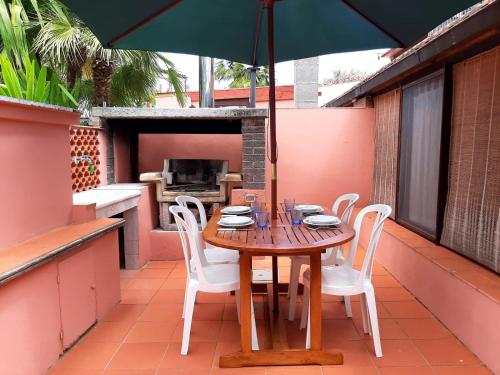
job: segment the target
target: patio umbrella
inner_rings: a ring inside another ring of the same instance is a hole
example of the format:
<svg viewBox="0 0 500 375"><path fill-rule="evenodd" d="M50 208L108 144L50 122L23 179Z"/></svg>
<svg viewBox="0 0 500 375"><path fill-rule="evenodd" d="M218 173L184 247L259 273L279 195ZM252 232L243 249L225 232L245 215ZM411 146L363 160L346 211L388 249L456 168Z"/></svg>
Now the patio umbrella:
<svg viewBox="0 0 500 375"><path fill-rule="evenodd" d="M277 162L274 64L278 62L333 53L381 48L408 47L425 36L428 31L455 14L479 1L476 0L296 0L210 0L61 0L88 25L106 48L134 49L183 53L220 58L256 66L269 64L270 83L269 94L270 158L272 167L271 188L271 215L276 218L277 196Z"/></svg>

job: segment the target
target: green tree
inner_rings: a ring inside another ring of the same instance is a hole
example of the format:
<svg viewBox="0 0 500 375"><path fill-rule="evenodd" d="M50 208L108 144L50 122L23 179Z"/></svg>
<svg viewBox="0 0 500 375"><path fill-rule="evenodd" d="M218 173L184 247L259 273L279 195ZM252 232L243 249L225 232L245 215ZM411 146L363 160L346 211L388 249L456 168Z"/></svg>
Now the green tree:
<svg viewBox="0 0 500 375"><path fill-rule="evenodd" d="M56 0L40 0L40 4L32 0L36 11L39 30L34 40L34 48L41 56L43 60L58 68L61 73L65 75L69 88L78 79L91 80L93 85L83 85L93 105L131 106L142 105L155 96L159 81L163 78L169 82L176 95L178 102L183 106L185 105L184 90L182 76L171 61L160 53L144 51L105 49L86 25L73 13L65 6Z"/></svg>
<svg viewBox="0 0 500 375"><path fill-rule="evenodd" d="M243 88L250 87L250 83L251 75L249 66L239 63L222 60L218 60L215 69L215 76L218 81L229 81L229 88ZM268 68L266 65L265 67L257 71L256 80L256 84L258 87L265 86L269 86L269 73Z"/></svg>

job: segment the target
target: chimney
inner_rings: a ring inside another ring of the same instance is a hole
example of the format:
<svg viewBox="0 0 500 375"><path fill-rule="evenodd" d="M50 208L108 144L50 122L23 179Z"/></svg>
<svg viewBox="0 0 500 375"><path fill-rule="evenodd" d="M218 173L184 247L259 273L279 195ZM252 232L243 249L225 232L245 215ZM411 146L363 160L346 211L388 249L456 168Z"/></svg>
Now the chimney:
<svg viewBox="0 0 500 375"><path fill-rule="evenodd" d="M209 57L204 57L200 56L199 59L199 108L210 108L214 107L214 59Z"/></svg>
<svg viewBox="0 0 500 375"><path fill-rule="evenodd" d="M314 57L310 58L304 59L294 61L294 99L296 108L309 108L318 107L318 81L319 59L318 57Z"/></svg>

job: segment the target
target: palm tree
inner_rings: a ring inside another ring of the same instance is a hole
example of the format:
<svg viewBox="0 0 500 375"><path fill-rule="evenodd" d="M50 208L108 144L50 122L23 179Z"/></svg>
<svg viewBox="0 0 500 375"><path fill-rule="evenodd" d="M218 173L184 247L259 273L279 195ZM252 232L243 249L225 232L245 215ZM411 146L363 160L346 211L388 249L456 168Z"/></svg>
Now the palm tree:
<svg viewBox="0 0 500 375"><path fill-rule="evenodd" d="M251 74L248 66L240 63L222 60L216 62L215 76L218 81L230 81L229 86L231 88L242 88L249 87L250 85ZM268 68L266 65L264 68L257 71L256 78L256 84L258 87L265 86L269 86L269 73Z"/></svg>
<svg viewBox="0 0 500 375"><path fill-rule="evenodd" d="M40 55L42 60L59 71L66 79L67 85L71 88L78 79L82 79L88 99L93 105L101 106L105 105L126 106L142 105L155 96L158 84L161 79L166 79L170 84L176 95L178 101L183 107L185 104L184 91L182 76L176 69L173 63L160 53L143 51L105 49L86 25L64 5L56 0L31 0L36 16L36 21L31 25L39 30L34 38L33 47Z"/></svg>

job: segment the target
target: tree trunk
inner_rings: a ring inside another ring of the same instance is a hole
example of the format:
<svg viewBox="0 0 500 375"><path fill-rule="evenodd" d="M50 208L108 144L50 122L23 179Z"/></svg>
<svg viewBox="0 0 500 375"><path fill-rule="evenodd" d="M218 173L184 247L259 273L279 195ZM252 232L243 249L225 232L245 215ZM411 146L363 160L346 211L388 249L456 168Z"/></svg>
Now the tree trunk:
<svg viewBox="0 0 500 375"><path fill-rule="evenodd" d="M94 97L93 99L94 105L99 106L109 105L110 103L111 85L113 72L114 68L113 63L108 61L96 58L93 63L92 67L92 71L94 90Z"/></svg>
<svg viewBox="0 0 500 375"><path fill-rule="evenodd" d="M72 90L74 86L76 81L81 78L84 65L87 58L87 50L85 46L80 46L78 52L68 61L67 68L66 80L67 84L69 90Z"/></svg>

